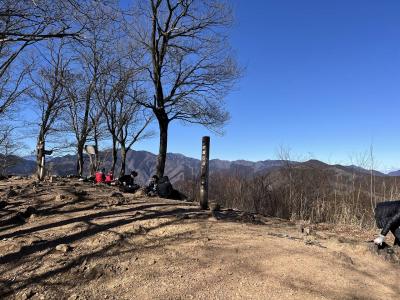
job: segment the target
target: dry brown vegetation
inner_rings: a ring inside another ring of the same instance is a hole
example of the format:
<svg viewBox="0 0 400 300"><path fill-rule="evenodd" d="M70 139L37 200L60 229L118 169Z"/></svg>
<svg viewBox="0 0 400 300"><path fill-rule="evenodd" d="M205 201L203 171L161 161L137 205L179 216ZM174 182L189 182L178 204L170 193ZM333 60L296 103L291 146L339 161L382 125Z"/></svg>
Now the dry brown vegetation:
<svg viewBox="0 0 400 300"><path fill-rule="evenodd" d="M349 224L364 227L374 227L374 209L377 202L400 199L400 182L397 177L379 176L372 176L372 186L371 182L371 175L354 171L353 173L325 168L319 166L299 167L290 166L281 168L262 175L254 176L248 176L239 172L234 173L222 172L211 174L210 181L210 193L212 200L228 208L236 208L242 210L280 218L296 220L305 220L315 223L324 222L338 224ZM198 178L177 184L191 199L198 200Z"/></svg>

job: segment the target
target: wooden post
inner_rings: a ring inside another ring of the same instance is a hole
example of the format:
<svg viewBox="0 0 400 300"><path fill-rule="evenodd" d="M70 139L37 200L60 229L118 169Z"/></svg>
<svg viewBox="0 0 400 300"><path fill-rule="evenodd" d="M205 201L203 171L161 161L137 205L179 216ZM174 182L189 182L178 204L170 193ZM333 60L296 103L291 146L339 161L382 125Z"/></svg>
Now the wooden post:
<svg viewBox="0 0 400 300"><path fill-rule="evenodd" d="M200 194L200 205L201 209L208 209L208 191L209 169L209 159L210 141L210 137L205 135L202 139L202 150L201 169L201 173Z"/></svg>
<svg viewBox="0 0 400 300"><path fill-rule="evenodd" d="M43 180L45 177L45 155L44 153L41 159L41 163L40 176L40 180Z"/></svg>
<svg viewBox="0 0 400 300"><path fill-rule="evenodd" d="M42 181L44 178L45 157L44 150L44 143L45 142L41 141L37 144L37 177L39 181Z"/></svg>

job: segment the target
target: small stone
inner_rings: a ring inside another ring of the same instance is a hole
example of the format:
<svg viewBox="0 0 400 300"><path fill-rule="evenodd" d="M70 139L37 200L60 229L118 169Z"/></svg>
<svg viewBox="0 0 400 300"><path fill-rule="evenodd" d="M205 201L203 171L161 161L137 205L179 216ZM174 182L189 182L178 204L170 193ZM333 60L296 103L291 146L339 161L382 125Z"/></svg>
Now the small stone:
<svg viewBox="0 0 400 300"><path fill-rule="evenodd" d="M1 209L5 208L8 204L6 201L2 200L0 202L0 209Z"/></svg>
<svg viewBox="0 0 400 300"><path fill-rule="evenodd" d="M14 197L18 195L18 194L14 189L10 188L6 195L8 197Z"/></svg>
<svg viewBox="0 0 400 300"><path fill-rule="evenodd" d="M153 265L156 264L156 260L150 260L149 263L149 265Z"/></svg>
<svg viewBox="0 0 400 300"><path fill-rule="evenodd" d="M36 214L37 214L37 212L36 208L32 206L28 206L22 213L23 217L25 218L29 218L31 215Z"/></svg>
<svg viewBox="0 0 400 300"><path fill-rule="evenodd" d="M78 295L77 294L73 294L69 296L68 299L69 300L77 300L78 299Z"/></svg>
<svg viewBox="0 0 400 300"><path fill-rule="evenodd" d="M111 193L110 197L124 197L122 193L116 192L112 192L114 193Z"/></svg>
<svg viewBox="0 0 400 300"><path fill-rule="evenodd" d="M55 201L61 201L67 198L66 197L66 196L62 194L58 194L57 196L56 194Z"/></svg>
<svg viewBox="0 0 400 300"><path fill-rule="evenodd" d="M35 293L35 292L31 290L28 290L26 291L21 294L20 295L17 299L24 300L26 300L32 297Z"/></svg>
<svg viewBox="0 0 400 300"><path fill-rule="evenodd" d="M33 221L37 219L38 217L38 215L37 214L33 214L29 217L29 221Z"/></svg>
<svg viewBox="0 0 400 300"><path fill-rule="evenodd" d="M66 244L60 244L58 245L57 245L55 249L58 251L65 253L71 250L72 250L70 246Z"/></svg>
<svg viewBox="0 0 400 300"><path fill-rule="evenodd" d="M380 257L386 261L393 263L400 264L400 254L397 246L392 247L385 243L385 242L381 245L379 246L375 245L373 242L368 244L368 250Z"/></svg>
<svg viewBox="0 0 400 300"><path fill-rule="evenodd" d="M333 252L333 255L339 260L340 260L345 263L353 265L354 263L351 257L346 254L342 252L335 252L337 251Z"/></svg>

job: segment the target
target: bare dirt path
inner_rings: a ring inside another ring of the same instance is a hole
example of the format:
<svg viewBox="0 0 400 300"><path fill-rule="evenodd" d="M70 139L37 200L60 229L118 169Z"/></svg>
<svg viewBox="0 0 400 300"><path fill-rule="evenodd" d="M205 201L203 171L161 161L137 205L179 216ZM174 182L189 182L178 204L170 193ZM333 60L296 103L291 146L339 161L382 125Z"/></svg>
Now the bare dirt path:
<svg viewBox="0 0 400 300"><path fill-rule="evenodd" d="M13 185L17 193L6 200L6 206L0 210L0 299L19 299L398 299L400 290L398 281L399 265L393 264L370 252L365 241L371 237L372 232L364 233L355 229L320 226L308 235L301 234L296 224L282 220L251 215L229 210L213 213L200 211L195 204L129 195L110 197L115 189L108 187L96 187L90 184L66 180L34 187L28 180L12 180L1 184L2 193L7 194L9 185Z"/></svg>

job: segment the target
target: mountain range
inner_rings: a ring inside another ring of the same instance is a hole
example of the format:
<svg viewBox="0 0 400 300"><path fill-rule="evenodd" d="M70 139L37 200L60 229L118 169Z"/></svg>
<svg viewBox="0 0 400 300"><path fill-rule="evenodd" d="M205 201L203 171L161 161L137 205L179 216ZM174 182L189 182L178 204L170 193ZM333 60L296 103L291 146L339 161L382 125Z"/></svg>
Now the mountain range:
<svg viewBox="0 0 400 300"><path fill-rule="evenodd" d="M289 164L290 166L298 168L308 168L329 169L338 174L371 174L370 170L364 169L354 165L348 166L338 165L340 164L330 165L318 160L310 160L305 162L301 162L278 160L267 160L254 162L245 160L230 161L217 159L212 159L210 162L210 173L217 172L233 173L244 176L249 176L260 175L270 171L284 167ZM190 179L197 177L200 171L200 160L175 153L168 153L165 174L169 176L172 182L180 181ZM128 153L126 166L127 172L134 170L138 171L138 183L144 183L155 173L156 155L146 151L135 151L133 150ZM47 162L48 169L51 174L64 176L76 173L76 155L66 155L59 157L48 157ZM36 163L34 155L27 157L13 157L14 162L13 166L8 168L8 173L19 175L29 175L35 172ZM102 167L109 171L111 165L111 155L109 151L105 151L101 153ZM374 176L400 176L400 171L386 174L377 171L373 171ZM89 163L89 158L85 155L86 174ZM116 173L119 174L119 164L117 164Z"/></svg>

